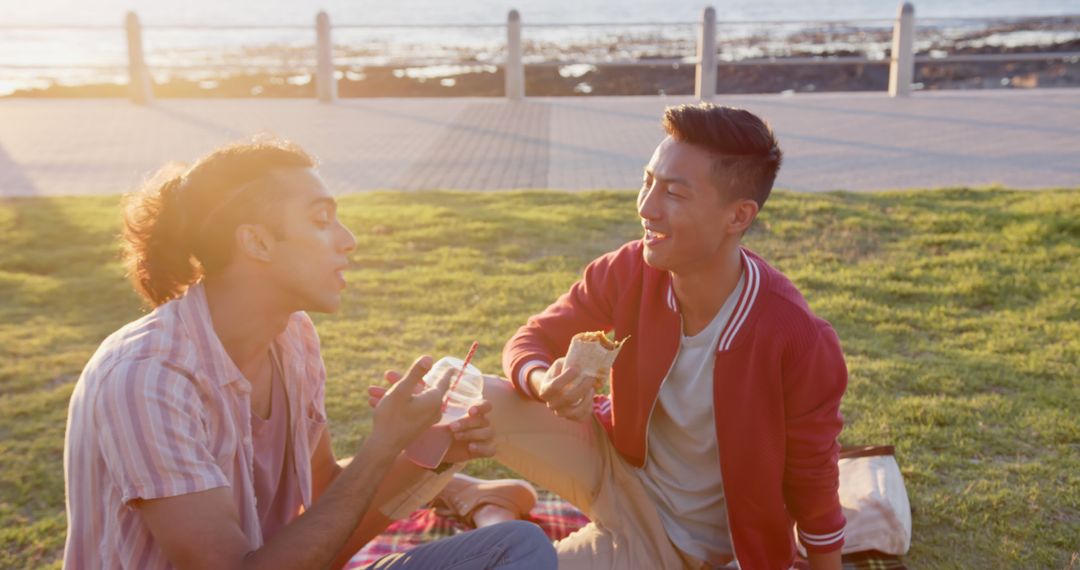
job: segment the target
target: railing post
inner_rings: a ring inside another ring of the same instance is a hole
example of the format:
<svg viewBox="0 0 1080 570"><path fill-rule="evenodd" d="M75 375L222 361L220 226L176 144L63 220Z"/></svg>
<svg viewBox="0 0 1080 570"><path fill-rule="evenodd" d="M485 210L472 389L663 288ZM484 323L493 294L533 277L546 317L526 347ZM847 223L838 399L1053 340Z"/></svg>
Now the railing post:
<svg viewBox="0 0 1080 570"><path fill-rule="evenodd" d="M897 19L894 26L889 78L889 96L894 97L905 97L911 94L914 77L914 6L909 2L904 2L899 9Z"/></svg>
<svg viewBox="0 0 1080 570"><path fill-rule="evenodd" d="M332 54L331 28L328 14L324 11L319 11L316 18L316 53L317 57L316 80L317 99L323 103L332 103L337 99L338 93Z"/></svg>
<svg viewBox="0 0 1080 570"><path fill-rule="evenodd" d="M525 98L525 83L521 34L521 21L520 14L515 8L508 12L507 31L507 57L504 68L505 80L505 95L507 99L515 101Z"/></svg>
<svg viewBox="0 0 1080 570"><path fill-rule="evenodd" d="M125 19L125 25L128 48L129 76L129 97L134 104L148 104L153 101L151 77L145 64L140 21L135 12L127 12Z"/></svg>
<svg viewBox="0 0 1080 570"><path fill-rule="evenodd" d="M695 82L695 97L700 100L710 100L716 95L717 75L716 22L716 16L715 9L711 6L704 9L700 33L697 44L697 62Z"/></svg>

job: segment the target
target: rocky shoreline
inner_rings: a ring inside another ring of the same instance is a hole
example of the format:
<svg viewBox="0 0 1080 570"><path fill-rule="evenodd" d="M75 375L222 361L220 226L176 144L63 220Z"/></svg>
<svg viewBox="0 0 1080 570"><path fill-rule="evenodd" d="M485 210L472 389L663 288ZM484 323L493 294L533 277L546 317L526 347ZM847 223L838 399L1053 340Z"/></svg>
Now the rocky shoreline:
<svg viewBox="0 0 1080 570"><path fill-rule="evenodd" d="M351 66L339 75L339 96L343 98L384 97L503 97L503 72L489 62L463 59L461 65L426 68L422 66L384 65ZM660 95L686 95L694 93L694 65L689 63L648 66L608 64L600 65L526 65L526 94L533 96ZM719 65L717 90L718 94L856 91L885 91L888 86L888 66L885 60L875 63L812 65ZM918 90L1060 87L1080 87L1080 57L1054 60L1010 62L928 62L916 64L914 81ZM278 72L247 73L194 77L172 76L153 85L156 98L314 98L315 85L308 72L282 70ZM43 88L17 90L7 97L32 98L127 97L127 85L106 82L70 85L55 82ZM948 54L1067 53L1080 52L1080 38L1047 45L997 45L974 37L951 44ZM790 52L775 58L865 55L855 51L808 52ZM639 55L638 61L671 58L670 53L659 52L653 55Z"/></svg>
<svg viewBox="0 0 1080 570"><path fill-rule="evenodd" d="M888 85L888 66L883 64L831 65L719 66L717 92L723 94L858 91L885 91ZM526 93L531 96L666 95L689 95L694 93L694 69L693 65L647 67L614 65L596 68L576 77L563 77L554 67L534 67L526 69ZM921 90L1059 87L1080 87L1080 62L1047 61L1042 62L984 63L927 63L917 65L915 80ZM344 78L339 81L339 98L384 97L501 97L504 93L502 71L465 73L438 79L402 77L394 74L398 67L364 68L365 79L359 80ZM314 83L295 85L274 74L232 75L216 81L213 88L205 88L205 82L177 79L153 86L155 98L311 98L315 96ZM53 85L43 89L16 91L9 98L121 98L127 96L127 86L114 84L92 84L73 86Z"/></svg>

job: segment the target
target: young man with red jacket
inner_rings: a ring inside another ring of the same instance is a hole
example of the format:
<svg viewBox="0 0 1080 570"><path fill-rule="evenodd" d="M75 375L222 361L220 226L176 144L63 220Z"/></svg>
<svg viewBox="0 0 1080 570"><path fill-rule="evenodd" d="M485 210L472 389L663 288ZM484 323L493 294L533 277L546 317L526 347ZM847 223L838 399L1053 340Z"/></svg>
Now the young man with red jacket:
<svg viewBox="0 0 1080 570"><path fill-rule="evenodd" d="M593 522L556 545L561 568L789 568L796 559L795 537L806 547L811 568L839 568L845 522L838 499L838 436L843 424L838 408L848 379L839 341L830 324L814 315L793 283L740 242L769 195L783 156L773 132L760 118L745 110L705 104L667 108L662 121L667 135L647 165L637 204L644 236L593 261L569 291L522 327L504 348L503 364L510 381L488 377L485 395L493 404L492 422L497 432L497 459L584 509ZM610 399L594 395L595 381L562 364L573 334L596 330L613 331L616 338L627 339L610 373Z"/></svg>

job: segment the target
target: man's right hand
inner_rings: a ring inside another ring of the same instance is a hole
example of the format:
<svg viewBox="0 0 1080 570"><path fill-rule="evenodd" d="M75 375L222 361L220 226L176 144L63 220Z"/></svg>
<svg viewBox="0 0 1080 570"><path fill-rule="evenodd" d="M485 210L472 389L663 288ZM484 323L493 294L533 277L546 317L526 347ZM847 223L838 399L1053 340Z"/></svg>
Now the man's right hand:
<svg viewBox="0 0 1080 570"><path fill-rule="evenodd" d="M392 453L397 453L406 447L422 433L438 421L442 414L442 402L453 378L453 369L448 369L433 387L425 387L422 382L422 378L430 369L433 363L431 357L425 355L416 360L407 373L383 394L374 411L374 423L371 440Z"/></svg>
<svg viewBox="0 0 1080 570"><path fill-rule="evenodd" d="M533 392L558 416L574 421L584 421L591 415L595 390L595 380L585 377L572 367L565 367L565 358L558 358L549 369L535 369L530 372L528 380Z"/></svg>

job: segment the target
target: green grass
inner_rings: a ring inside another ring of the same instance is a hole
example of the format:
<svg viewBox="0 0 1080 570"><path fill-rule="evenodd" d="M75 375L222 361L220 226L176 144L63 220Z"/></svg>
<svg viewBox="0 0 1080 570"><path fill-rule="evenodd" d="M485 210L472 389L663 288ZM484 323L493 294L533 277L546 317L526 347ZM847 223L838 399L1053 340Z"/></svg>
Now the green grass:
<svg viewBox="0 0 1080 570"><path fill-rule="evenodd" d="M907 560L915 568L1075 568L1080 547L1080 202L1080 191L957 190L871 194L776 194L745 241L793 279L818 313L833 323L843 342L850 370L850 385L842 406L848 424L840 439L846 444L895 443L914 511L914 543ZM341 216L359 238L342 312L316 316L329 372L327 404L339 457L351 453L371 425L363 390L387 368L404 366L420 353L461 355L475 337L482 345L476 361L483 370L498 371L501 345L527 316L543 307L575 280L586 262L639 234L632 193L373 193L342 198ZM0 200L0 568L58 567L65 534L62 451L67 402L81 367L104 336L142 313L116 258L117 202L116 197ZM488 462L472 465L472 472L494 476L503 470Z"/></svg>

